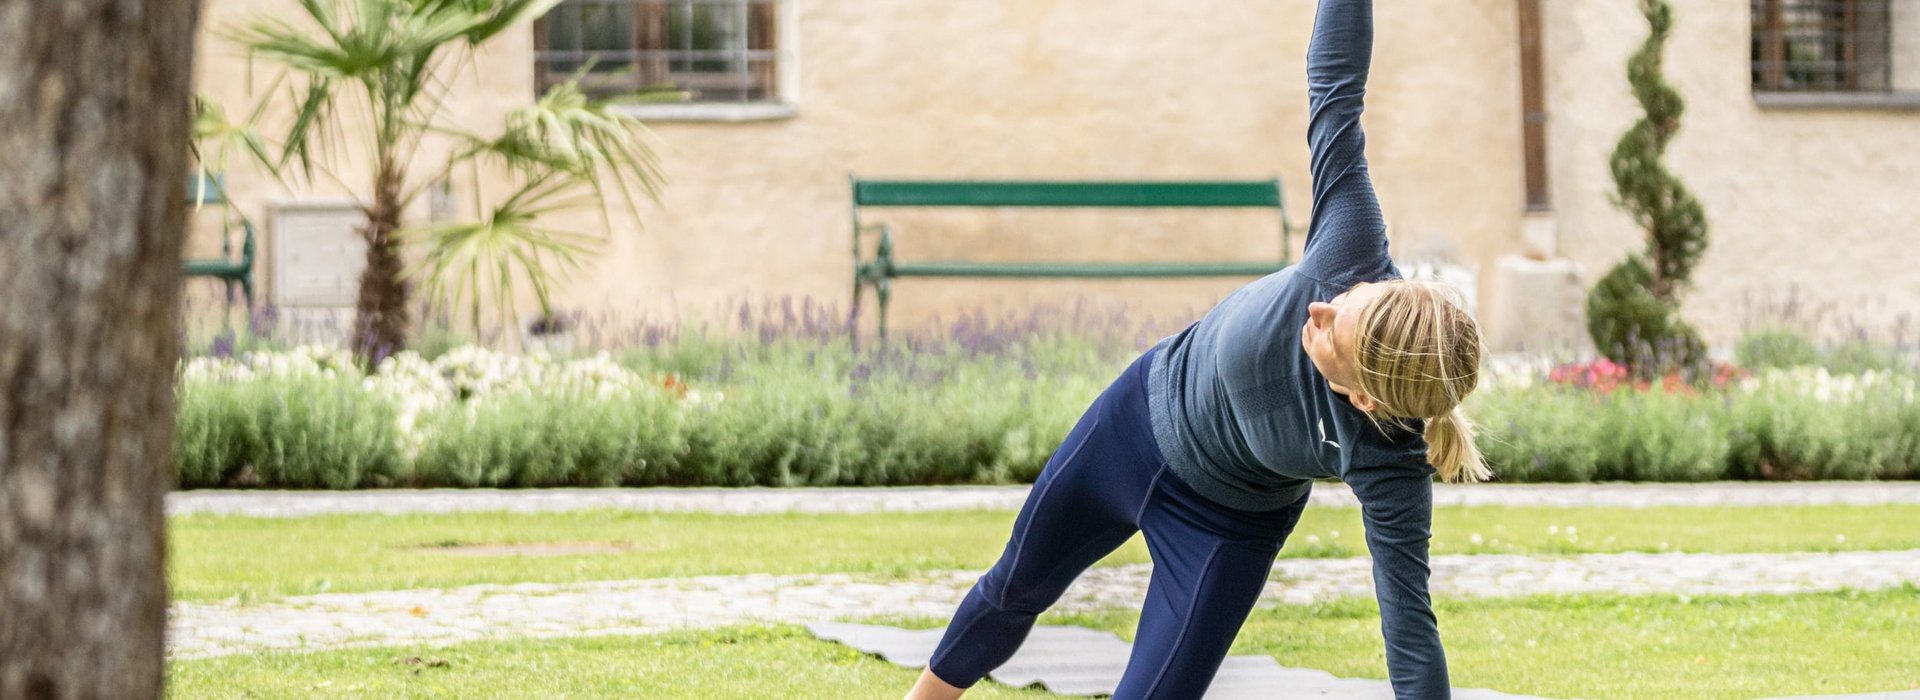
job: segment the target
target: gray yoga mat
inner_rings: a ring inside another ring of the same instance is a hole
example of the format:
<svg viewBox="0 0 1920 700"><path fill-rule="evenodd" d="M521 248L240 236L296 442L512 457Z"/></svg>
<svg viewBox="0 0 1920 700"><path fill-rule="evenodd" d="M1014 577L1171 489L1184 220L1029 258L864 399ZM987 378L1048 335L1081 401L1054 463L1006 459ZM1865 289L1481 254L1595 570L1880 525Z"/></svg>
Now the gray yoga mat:
<svg viewBox="0 0 1920 700"><path fill-rule="evenodd" d="M1113 634L1084 628L1064 626L1037 626L1013 659L989 676L996 682L1015 687L1039 686L1059 695L1084 696L1112 694L1123 672L1132 646ZM1392 700L1393 696L1387 681L1339 678L1322 671L1285 668L1267 656L1234 656L1226 659L1204 700L1269 700L1275 697L1339 700ZM925 667L941 636L943 629L910 630L884 626L841 623L814 623L806 626L817 638L840 643L909 668ZM1920 700L1920 690L1856 695L1805 696L1770 700ZM1454 700L1544 700L1480 689L1455 689Z"/></svg>
<svg viewBox="0 0 1920 700"><path fill-rule="evenodd" d="M1059 695L1086 696L1111 694L1119 682L1132 646L1111 633L1071 626L1037 626L1013 658L989 676L996 682L1015 687L1039 686ZM1269 700L1283 689L1287 698L1320 698L1344 700L1393 700L1390 684L1381 680L1338 678L1324 671L1285 668L1268 656L1233 656L1225 660L1204 700ZM814 623L806 626L817 638L837 642L909 668L924 668L943 633L943 629L911 630L885 626L841 623ZM1484 690L1455 690L1455 700L1542 700Z"/></svg>

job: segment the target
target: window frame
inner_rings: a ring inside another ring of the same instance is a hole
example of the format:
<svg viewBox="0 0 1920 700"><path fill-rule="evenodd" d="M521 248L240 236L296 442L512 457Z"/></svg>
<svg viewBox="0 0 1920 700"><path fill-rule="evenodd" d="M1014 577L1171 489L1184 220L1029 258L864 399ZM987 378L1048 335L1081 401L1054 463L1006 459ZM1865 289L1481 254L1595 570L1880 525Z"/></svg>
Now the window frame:
<svg viewBox="0 0 1920 700"><path fill-rule="evenodd" d="M549 68L550 62L588 59L594 54L615 54L636 64L649 60L664 82L671 81L677 89L685 84L667 64L671 62L701 60L700 51L672 48L663 25L655 23L652 37L641 37L648 23L660 22L675 5L744 5L743 45L758 40L767 46L746 46L738 52L741 59L751 61L741 75L760 73L752 77L768 95L763 99L720 100L642 101L616 105L618 111L648 121L691 121L744 122L784 119L795 116L799 84L797 66L799 0L565 0L554 12L573 5L632 6L635 26L625 50L599 51L550 51L549 14L534 22L534 88L538 95L567 76ZM646 77L635 80L635 87L651 82ZM640 48L648 42L667 48ZM755 22L765 22L771 26L754 27ZM767 14L761 17L756 8L764 8Z"/></svg>
<svg viewBox="0 0 1920 700"><path fill-rule="evenodd" d="M1750 89L1757 106L1770 109L1920 109L1920 93L1901 89L1894 73L1898 65L1895 28L1896 0L1750 0L1750 40L1749 63ZM1837 47L1839 58L1831 60L1796 61L1789 55L1795 43L1810 40L1823 47L1821 59ZM1792 72L1809 69L1826 74L1805 87L1792 84ZM1809 34L1802 20L1799 27L1789 20L1792 12L1813 13L1818 26ZM1880 28L1862 27L1863 19L1875 14L1886 19Z"/></svg>

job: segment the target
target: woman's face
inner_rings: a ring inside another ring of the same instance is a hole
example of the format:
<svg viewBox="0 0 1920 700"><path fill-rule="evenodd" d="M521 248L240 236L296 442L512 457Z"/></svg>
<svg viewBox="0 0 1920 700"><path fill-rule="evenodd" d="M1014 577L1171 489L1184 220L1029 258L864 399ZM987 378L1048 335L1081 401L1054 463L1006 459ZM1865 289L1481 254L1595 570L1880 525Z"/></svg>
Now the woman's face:
<svg viewBox="0 0 1920 700"><path fill-rule="evenodd" d="M1309 318L1302 330L1302 345L1314 365L1328 380L1332 391L1348 396L1355 406L1365 411L1373 410L1374 400L1357 389L1357 354L1360 311L1386 290L1382 285L1374 283L1360 283L1327 302L1314 302L1309 305Z"/></svg>

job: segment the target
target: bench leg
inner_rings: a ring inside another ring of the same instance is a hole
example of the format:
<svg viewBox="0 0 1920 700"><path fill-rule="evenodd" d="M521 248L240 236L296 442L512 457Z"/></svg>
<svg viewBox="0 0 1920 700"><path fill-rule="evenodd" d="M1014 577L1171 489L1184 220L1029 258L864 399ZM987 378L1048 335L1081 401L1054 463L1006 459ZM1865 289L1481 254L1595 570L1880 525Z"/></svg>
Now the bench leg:
<svg viewBox="0 0 1920 700"><path fill-rule="evenodd" d="M878 303L879 327L879 337L884 342L887 336L887 318L891 295L891 278L882 278L876 284L876 295Z"/></svg>
<svg viewBox="0 0 1920 700"><path fill-rule="evenodd" d="M235 297L235 281L231 279L220 279L224 289L224 294L225 302L223 307L222 320L222 324L223 328L231 329L232 325L231 312Z"/></svg>
<svg viewBox="0 0 1920 700"><path fill-rule="evenodd" d="M853 281L852 300L847 323L852 351L857 353L859 349L858 337L859 333L859 319L863 300L864 284L860 274L857 269Z"/></svg>

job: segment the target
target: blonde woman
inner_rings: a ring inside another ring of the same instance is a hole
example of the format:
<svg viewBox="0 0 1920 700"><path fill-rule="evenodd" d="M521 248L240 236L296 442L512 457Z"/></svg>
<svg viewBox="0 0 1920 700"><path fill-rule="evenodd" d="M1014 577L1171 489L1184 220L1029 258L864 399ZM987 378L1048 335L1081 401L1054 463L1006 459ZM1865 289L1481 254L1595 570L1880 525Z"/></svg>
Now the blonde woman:
<svg viewBox="0 0 1920 700"><path fill-rule="evenodd" d="M1193 325L1148 350L1097 399L1050 460L1024 504L1005 552L963 600L909 700L951 699L1012 656L1036 620L1082 571L1141 531L1155 564L1129 662L1114 698L1201 698L1263 588L1275 558L1303 511L1314 479L1337 478L1349 484L1362 505L1392 685L1399 699L1449 698L1448 671L1428 593L1432 479L1481 480L1488 476L1459 405L1477 384L1480 346L1477 326L1445 286L1402 280L1389 255L1382 214L1368 177L1360 118L1372 47L1372 0L1320 0L1308 61L1314 208L1302 262L1239 289Z"/></svg>

